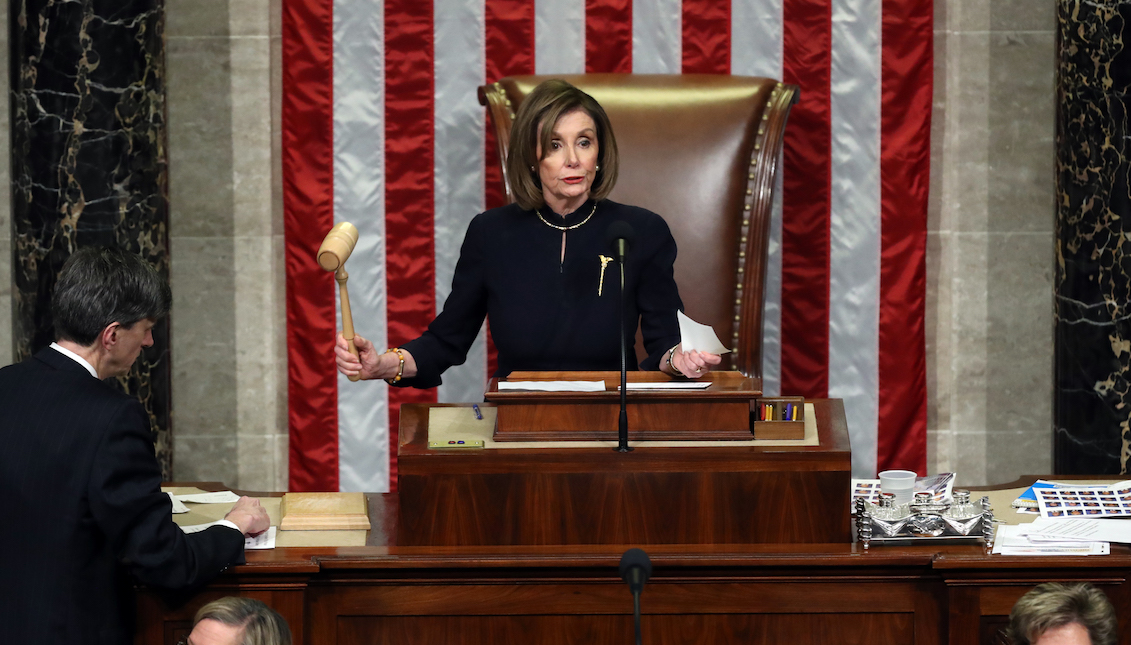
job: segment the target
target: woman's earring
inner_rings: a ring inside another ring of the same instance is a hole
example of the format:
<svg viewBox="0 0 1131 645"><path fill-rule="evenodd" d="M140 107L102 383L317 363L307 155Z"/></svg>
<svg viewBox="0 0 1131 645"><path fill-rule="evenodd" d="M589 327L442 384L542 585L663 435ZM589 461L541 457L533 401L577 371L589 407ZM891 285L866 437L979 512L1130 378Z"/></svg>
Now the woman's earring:
<svg viewBox="0 0 1131 645"><path fill-rule="evenodd" d="M530 170L532 173L535 172L535 167L536 166L532 165L530 166Z"/></svg>
<svg viewBox="0 0 1131 645"><path fill-rule="evenodd" d="M595 166L595 171L599 171L600 169L600 165L598 164L596 165Z"/></svg>

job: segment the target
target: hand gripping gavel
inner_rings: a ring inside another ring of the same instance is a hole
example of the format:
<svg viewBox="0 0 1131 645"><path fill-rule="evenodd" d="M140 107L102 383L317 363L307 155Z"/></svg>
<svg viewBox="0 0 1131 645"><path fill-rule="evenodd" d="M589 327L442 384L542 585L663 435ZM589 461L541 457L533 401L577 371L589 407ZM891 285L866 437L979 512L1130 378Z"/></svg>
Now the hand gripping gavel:
<svg viewBox="0 0 1131 645"><path fill-rule="evenodd" d="M317 261L324 270L335 272L335 278L339 286L343 332L343 336L347 342L350 353L357 357L358 353L354 343L354 331L347 287L348 274L345 269L344 264L355 248L359 235L357 228L349 222L343 222L334 226L326 235L317 253ZM350 381L357 381L361 375L348 376Z"/></svg>

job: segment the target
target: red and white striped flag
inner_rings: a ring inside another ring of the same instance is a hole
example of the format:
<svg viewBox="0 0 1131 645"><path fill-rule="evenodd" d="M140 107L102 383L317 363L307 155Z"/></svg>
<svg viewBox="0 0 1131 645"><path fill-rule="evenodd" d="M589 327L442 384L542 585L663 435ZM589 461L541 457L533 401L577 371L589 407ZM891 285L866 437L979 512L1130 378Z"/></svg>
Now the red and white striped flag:
<svg viewBox="0 0 1131 645"><path fill-rule="evenodd" d="M772 245L765 337L765 390L845 400L856 476L891 467L926 469L925 262L932 68L932 5L927 0L356 0L284 0L283 162L286 248L291 490L387 491L396 482L395 450L399 403L422 401L480 401L490 367L482 334L464 365L449 370L438 390L394 389L380 382L350 383L336 373L332 356L336 308L333 275L318 269L313 253L335 222L350 221L360 230L360 240L347 265L356 331L383 348L418 336L444 302L467 223L477 212L502 204L497 164L475 88L507 75L600 72L736 74L773 77L801 86L801 101L790 114Z"/></svg>

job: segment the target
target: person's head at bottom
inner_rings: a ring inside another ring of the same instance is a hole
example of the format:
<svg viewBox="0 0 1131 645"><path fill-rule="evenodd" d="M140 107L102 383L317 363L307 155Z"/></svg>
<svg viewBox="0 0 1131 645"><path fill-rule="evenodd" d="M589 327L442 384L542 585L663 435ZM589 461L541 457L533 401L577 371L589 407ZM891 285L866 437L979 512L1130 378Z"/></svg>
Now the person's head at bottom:
<svg viewBox="0 0 1131 645"><path fill-rule="evenodd" d="M1024 595L1014 606L1011 612L1008 633L1013 645L1115 645L1117 638L1118 627L1115 610L1104 593L1088 583L1073 584L1043 583Z"/></svg>
<svg viewBox="0 0 1131 645"><path fill-rule="evenodd" d="M187 645L290 645L292 641L289 628L285 620L276 612L260 601L241 597L225 597L204 605L195 616L192 630L183 642Z"/></svg>

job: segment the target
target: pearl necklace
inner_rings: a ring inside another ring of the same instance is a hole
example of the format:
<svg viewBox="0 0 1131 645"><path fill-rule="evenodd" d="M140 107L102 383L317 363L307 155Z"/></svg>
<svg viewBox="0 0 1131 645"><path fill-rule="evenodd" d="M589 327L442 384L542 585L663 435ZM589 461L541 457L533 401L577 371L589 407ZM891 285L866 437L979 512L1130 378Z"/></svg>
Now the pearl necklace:
<svg viewBox="0 0 1131 645"><path fill-rule="evenodd" d="M597 206L596 201L592 210L588 216L582 221L576 224L569 226L562 226L556 225L545 219L545 217L541 215L540 211L536 207L535 211L541 221L548 226L560 231L566 231L578 228L588 222L595 213Z"/></svg>

